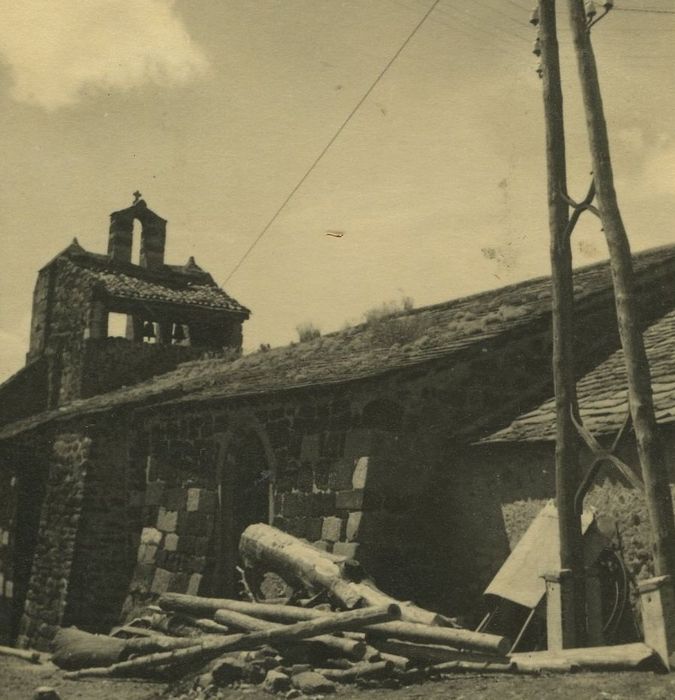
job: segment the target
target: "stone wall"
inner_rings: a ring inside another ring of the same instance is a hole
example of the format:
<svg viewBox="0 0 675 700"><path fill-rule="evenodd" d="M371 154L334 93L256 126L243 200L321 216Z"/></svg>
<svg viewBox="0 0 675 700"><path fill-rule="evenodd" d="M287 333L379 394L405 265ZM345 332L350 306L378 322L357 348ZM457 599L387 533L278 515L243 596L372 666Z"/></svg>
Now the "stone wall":
<svg viewBox="0 0 675 700"><path fill-rule="evenodd" d="M55 440L46 485L46 494L40 515L38 540L34 556L29 586L19 636L19 643L24 645L29 642L37 648L47 648L56 630L63 620L82 505L91 441L79 433L61 435Z"/></svg>
<svg viewBox="0 0 675 700"><path fill-rule="evenodd" d="M13 468L3 460L3 464L0 468L0 644L9 644L12 640L12 628L14 617L14 587L15 529L17 505L17 481Z"/></svg>
<svg viewBox="0 0 675 700"><path fill-rule="evenodd" d="M101 421L88 429L89 445L86 475L73 556L71 572L62 624L75 625L83 629L96 632L107 632L119 619L133 569L142 524L142 504L144 485L144 470L137 454L137 447L130 442L127 423L120 417L114 422Z"/></svg>
<svg viewBox="0 0 675 700"><path fill-rule="evenodd" d="M182 362L197 359L203 355L203 350L187 346L173 345L161 345L135 342L122 338L105 338L103 339L87 339L84 343L82 349L83 354L82 361L77 363L82 374L80 389L80 396L84 398L107 392L120 387L132 385L149 378L172 370Z"/></svg>
<svg viewBox="0 0 675 700"><path fill-rule="evenodd" d="M47 399L48 365L44 359L38 359L18 372L0 386L0 425L12 422L31 415L38 413L47 409Z"/></svg>
<svg viewBox="0 0 675 700"><path fill-rule="evenodd" d="M299 393L284 400L233 402L227 408L179 405L152 410L136 421L147 435L147 478L144 523L135 572L125 610L128 617L166 590L222 595L235 595L238 538L248 523L266 521L327 551L359 559L382 587L393 595L452 612L476 607L483 589L509 551L501 512L489 473L467 467L457 449L437 435L415 426L419 400L409 411L392 401L372 401L373 391L342 391L329 394Z"/></svg>
<svg viewBox="0 0 675 700"><path fill-rule="evenodd" d="M555 496L555 467L553 445L549 443L513 443L515 444L489 445L475 449L470 459L477 465L489 465L499 478L499 492L511 547L515 545L546 501ZM625 563L634 582L653 575L653 561L651 552L649 519L644 495L632 487L611 467L606 466L600 471L585 500L585 506L593 508L601 515L607 516L616 522ZM664 425L662 432L667 461L671 474L671 492L675 502L675 429ZM627 441L617 455L640 475L640 466L634 442ZM585 450L580 456L585 469L590 463L590 455Z"/></svg>

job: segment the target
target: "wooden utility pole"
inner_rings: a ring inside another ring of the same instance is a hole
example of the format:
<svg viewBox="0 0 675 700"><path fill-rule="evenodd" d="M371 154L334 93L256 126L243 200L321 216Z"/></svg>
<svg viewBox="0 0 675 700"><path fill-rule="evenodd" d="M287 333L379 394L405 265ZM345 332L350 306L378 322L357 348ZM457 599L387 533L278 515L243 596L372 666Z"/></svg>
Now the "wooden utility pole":
<svg viewBox="0 0 675 700"><path fill-rule="evenodd" d="M675 576L675 525L667 470L654 412L649 367L636 312L632 263L629 242L621 216L614 187L607 131L595 59L592 47L583 0L568 0L571 25L586 117L586 121L594 174L597 202L609 250L617 317L627 376L629 403L644 481L653 540L654 561L656 574Z"/></svg>
<svg viewBox="0 0 675 700"><path fill-rule="evenodd" d="M570 595L562 598L564 602L560 622L563 647L583 646L585 637L585 594L583 548L580 515L574 511L575 493L581 481L578 438L571 414L577 410L574 351L573 347L574 327L574 305L572 259L569 225L569 206L562 195L566 192L566 166L563 106L557 33L555 0L539 0L538 4L542 78L546 136L547 182L552 280L552 329L553 351L552 364L555 392L556 414L556 441L555 454L556 476L556 497L559 525L560 569L570 571Z"/></svg>

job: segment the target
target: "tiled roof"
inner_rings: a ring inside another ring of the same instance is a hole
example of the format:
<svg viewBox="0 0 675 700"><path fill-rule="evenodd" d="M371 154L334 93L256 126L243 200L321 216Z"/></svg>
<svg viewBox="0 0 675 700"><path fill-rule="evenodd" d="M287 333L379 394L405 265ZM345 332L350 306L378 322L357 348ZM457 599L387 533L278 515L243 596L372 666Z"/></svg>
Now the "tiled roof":
<svg viewBox="0 0 675 700"><path fill-rule="evenodd" d="M581 415L584 425L594 434L615 433L621 426L628 412L627 395L627 382L622 351L617 351L579 381L577 388ZM661 423L675 421L675 311L671 311L648 328L643 335L650 366L655 409L657 420ZM519 417L506 428L486 438L484 442L550 441L555 439L555 405L553 397L536 409Z"/></svg>
<svg viewBox="0 0 675 700"><path fill-rule="evenodd" d="M102 290L115 299L134 300L185 305L248 315L248 310L216 285L211 276L193 263L184 267L164 265L157 270L149 270L140 266L111 260L108 256L87 252L78 245L74 243L61 254L83 274L91 278Z"/></svg>
<svg viewBox="0 0 675 700"><path fill-rule="evenodd" d="M0 438L28 428L37 421L48 420L52 417L102 411L127 404L147 404L170 400L199 400L256 395L300 388L344 383L392 372L434 360L446 361L462 351L470 351L507 333L523 334L535 322L546 322L550 316L550 278L543 277L464 298L399 314L385 319L372 321L305 342L245 356L233 361L214 359L185 363L173 371L136 385L69 404L50 416L35 417L22 423L0 429ZM653 284L670 283L658 281L664 276L672 281L675 265L675 245L635 255L634 265L638 280ZM580 306L598 297L609 299L611 279L607 262L578 269L575 273L576 296Z"/></svg>

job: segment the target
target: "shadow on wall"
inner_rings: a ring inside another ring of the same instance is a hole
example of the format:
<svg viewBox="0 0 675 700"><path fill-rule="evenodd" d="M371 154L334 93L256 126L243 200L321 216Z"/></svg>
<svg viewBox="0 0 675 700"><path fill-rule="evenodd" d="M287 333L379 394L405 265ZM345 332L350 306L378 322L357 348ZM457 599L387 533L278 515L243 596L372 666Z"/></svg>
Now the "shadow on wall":
<svg viewBox="0 0 675 700"><path fill-rule="evenodd" d="M402 410L394 404L379 402L367 407L363 414L364 424L372 431L367 467L363 472L363 494L359 508L350 511L347 523L347 539L354 538L360 543L357 556L381 588L395 597L414 600L419 604L451 614L479 618L482 610L482 592L510 552L497 488L486 473L467 464L459 450L445 441L420 431L412 433L402 431Z"/></svg>

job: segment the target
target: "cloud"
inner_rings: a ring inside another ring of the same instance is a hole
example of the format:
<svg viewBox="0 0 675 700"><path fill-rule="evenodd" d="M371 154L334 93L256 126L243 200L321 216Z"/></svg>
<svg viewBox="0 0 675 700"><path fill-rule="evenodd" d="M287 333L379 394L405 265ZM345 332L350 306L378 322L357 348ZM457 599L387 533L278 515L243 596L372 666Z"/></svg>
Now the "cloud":
<svg viewBox="0 0 675 700"><path fill-rule="evenodd" d="M0 55L10 68L13 81L12 95L16 100L36 104L51 110L77 102L88 92L132 89L150 82L163 86L184 83L205 70L209 63L200 48L191 39L171 0L68 0L62 3L51 0L0 0L3 20L0 26Z"/></svg>

